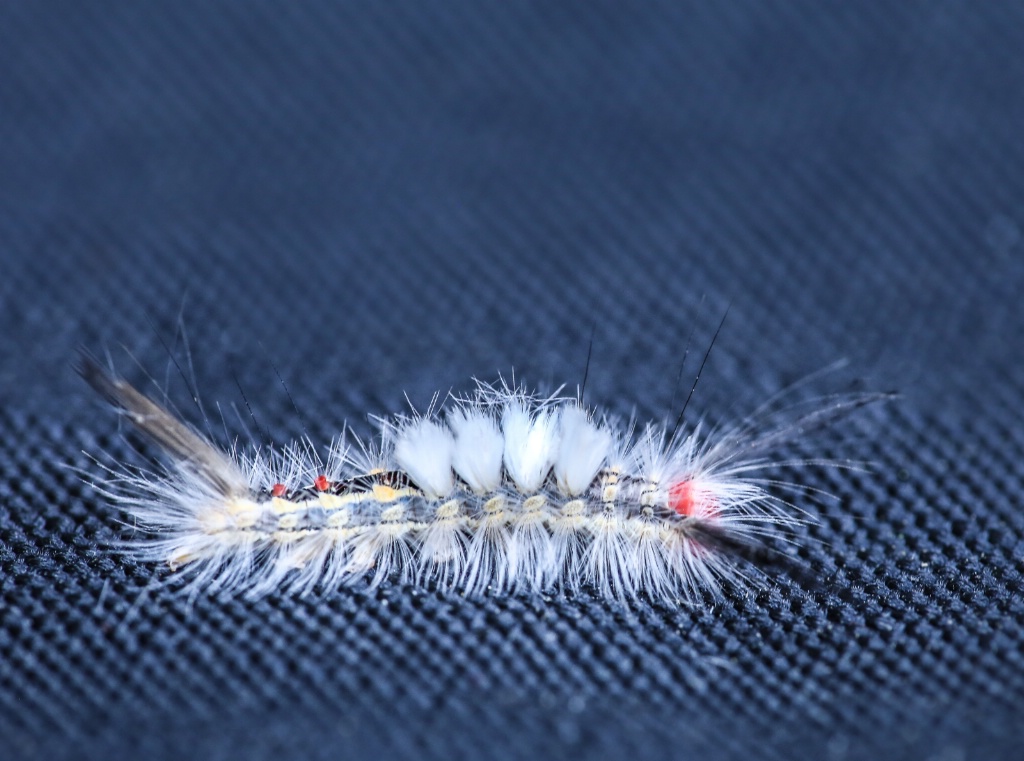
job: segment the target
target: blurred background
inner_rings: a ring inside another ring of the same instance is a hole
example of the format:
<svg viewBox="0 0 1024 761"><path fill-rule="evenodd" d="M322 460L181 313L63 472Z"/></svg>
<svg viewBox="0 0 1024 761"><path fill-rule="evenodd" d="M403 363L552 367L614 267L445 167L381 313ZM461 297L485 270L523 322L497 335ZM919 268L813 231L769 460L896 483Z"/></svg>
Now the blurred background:
<svg viewBox="0 0 1024 761"><path fill-rule="evenodd" d="M184 2L4 3L0 9L0 738L5 758L556 757L1008 759L1024 738L1022 449L1024 286L1024 9L1015 4L936 1L890 3L344 2ZM730 311L689 412L718 420L745 413L776 391L841 359L846 366L809 384L808 395L852 388L900 391L901 399L824 434L806 451L873 462L869 474L810 468L799 479L835 494L801 542L806 575L774 571L762 588L693 610L651 602L626 611L596 599L455 599L398 586L341 592L320 600L189 600L153 583L162 575L103 547L119 535L118 517L69 466L97 472L81 450L132 457L112 414L95 401L70 366L78 346L109 353L124 375L145 385L147 372L187 412L190 392L167 355L178 356L209 409L224 408L232 436L243 394L275 441L308 433L325 443L346 421L365 434L367 413L386 414L506 373L543 387L580 383L593 334L588 400L642 421L667 415L689 332L694 329L688 382L727 307Z"/></svg>

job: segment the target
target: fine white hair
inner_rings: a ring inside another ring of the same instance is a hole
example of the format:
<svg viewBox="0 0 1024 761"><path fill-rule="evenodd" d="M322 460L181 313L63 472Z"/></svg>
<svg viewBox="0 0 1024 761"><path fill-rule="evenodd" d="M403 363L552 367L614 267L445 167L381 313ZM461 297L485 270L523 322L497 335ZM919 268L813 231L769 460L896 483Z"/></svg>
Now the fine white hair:
<svg viewBox="0 0 1024 761"><path fill-rule="evenodd" d="M788 414L766 412L704 435L699 427L684 433L651 423L635 434L632 424L623 430L572 398L533 396L506 385L480 385L475 396L454 400L449 410L382 420L381 436L370 442L342 434L322 459L308 445L226 452L148 397L85 356L80 369L84 377L168 455L162 473L113 468L100 488L126 513L144 536L128 544L139 557L168 565L197 589L241 591L253 597L283 590L303 594L351 583L377 585L390 580L471 594L593 590L618 601L643 595L674 603L717 593L722 581L745 581L735 551L785 533L804 520L804 514L769 490L787 485L763 472L779 465L768 454L772 449L885 394L853 394L835 397Z"/></svg>

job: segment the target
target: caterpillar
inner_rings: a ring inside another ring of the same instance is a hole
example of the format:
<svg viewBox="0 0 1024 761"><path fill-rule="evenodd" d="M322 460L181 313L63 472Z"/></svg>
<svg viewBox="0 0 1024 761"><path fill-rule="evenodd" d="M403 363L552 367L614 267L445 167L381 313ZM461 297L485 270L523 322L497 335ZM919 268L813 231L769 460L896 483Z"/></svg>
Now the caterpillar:
<svg viewBox="0 0 1024 761"><path fill-rule="evenodd" d="M807 514L776 494L780 482L765 474L785 463L772 459L772 451L886 394L855 393L835 396L782 416L763 410L733 426L705 431L701 424L684 434L680 426L622 424L584 404L580 396L539 396L518 385L479 383L472 395L450 398L440 409L379 419L380 433L372 441L342 434L322 460L306 441L281 448L224 449L84 353L77 368L83 378L164 453L159 470L107 468L109 478L98 486L129 518L138 535L125 544L140 560L164 564L196 590L221 591L259 597L280 590L301 595L357 583L375 587L388 580L469 595L498 594L577 593L586 588L617 602L642 596L681 604L720 594L724 584L746 584L741 551L787 535Z"/></svg>

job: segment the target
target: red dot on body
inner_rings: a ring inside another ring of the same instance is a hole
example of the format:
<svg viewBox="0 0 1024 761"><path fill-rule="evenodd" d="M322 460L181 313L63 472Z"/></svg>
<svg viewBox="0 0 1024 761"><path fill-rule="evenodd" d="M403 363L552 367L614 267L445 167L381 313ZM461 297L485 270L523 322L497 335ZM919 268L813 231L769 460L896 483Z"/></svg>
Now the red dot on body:
<svg viewBox="0 0 1024 761"><path fill-rule="evenodd" d="M717 512L717 502L707 490L697 485L692 481L683 481L671 486L669 490L669 506L680 515L686 517L711 517Z"/></svg>
<svg viewBox="0 0 1024 761"><path fill-rule="evenodd" d="M283 496L286 492L286 488L282 483L277 483L272 486L271 491L272 496L277 497Z"/></svg>
<svg viewBox="0 0 1024 761"><path fill-rule="evenodd" d="M325 491L329 489L330 484L328 480L325 475L319 475L314 482L315 488L319 491Z"/></svg>

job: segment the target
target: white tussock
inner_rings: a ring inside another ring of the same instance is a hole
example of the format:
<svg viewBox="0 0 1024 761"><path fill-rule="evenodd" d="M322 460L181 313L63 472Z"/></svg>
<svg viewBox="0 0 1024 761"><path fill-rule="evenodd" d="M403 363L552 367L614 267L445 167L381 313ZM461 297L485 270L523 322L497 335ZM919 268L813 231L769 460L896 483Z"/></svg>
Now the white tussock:
<svg viewBox="0 0 1024 761"><path fill-rule="evenodd" d="M502 431L504 436L504 466L510 477L520 491L526 494L534 493L540 489L553 465L558 445L558 411L546 408L532 412L523 401L516 399L506 404L501 416Z"/></svg>
<svg viewBox="0 0 1024 761"><path fill-rule="evenodd" d="M396 438L394 454L395 462L424 492L427 496L434 499L451 493L454 486L454 476L452 466L456 445L451 432L439 423L423 418L413 420L400 428Z"/></svg>
<svg viewBox="0 0 1024 761"><path fill-rule="evenodd" d="M556 483L561 491L570 496L576 496L584 492L595 479L599 470L609 456L612 440L611 433L593 422L584 408L568 405L561 410L560 420L559 443L554 469Z"/></svg>
<svg viewBox="0 0 1024 761"><path fill-rule="evenodd" d="M479 494L495 491L501 483L504 446L504 437L490 411L471 407L460 407L448 414L447 421L455 437L454 468L459 477L468 484L473 491Z"/></svg>

